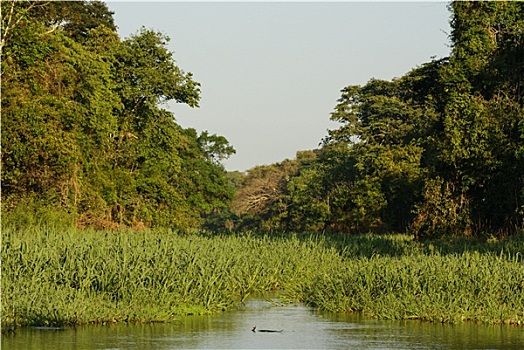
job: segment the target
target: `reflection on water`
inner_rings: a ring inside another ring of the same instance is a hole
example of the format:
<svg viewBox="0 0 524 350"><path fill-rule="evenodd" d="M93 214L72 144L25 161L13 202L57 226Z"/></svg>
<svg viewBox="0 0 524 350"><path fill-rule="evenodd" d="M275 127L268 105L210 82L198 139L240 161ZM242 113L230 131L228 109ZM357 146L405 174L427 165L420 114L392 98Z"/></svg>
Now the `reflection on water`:
<svg viewBox="0 0 524 350"><path fill-rule="evenodd" d="M471 323L455 325L446 325L413 321L380 321L367 319L358 315L344 315L318 312L303 306L277 306L265 300L253 299L248 301L244 309L212 316L181 317L178 323L170 324L94 326L85 326L74 329L56 330L30 329L20 330L15 334L2 335L2 349L18 350L25 349L124 350L195 348L202 349L398 349L524 349L524 329L520 327L476 325ZM260 329L283 329L283 333L255 333L250 330L256 325Z"/></svg>

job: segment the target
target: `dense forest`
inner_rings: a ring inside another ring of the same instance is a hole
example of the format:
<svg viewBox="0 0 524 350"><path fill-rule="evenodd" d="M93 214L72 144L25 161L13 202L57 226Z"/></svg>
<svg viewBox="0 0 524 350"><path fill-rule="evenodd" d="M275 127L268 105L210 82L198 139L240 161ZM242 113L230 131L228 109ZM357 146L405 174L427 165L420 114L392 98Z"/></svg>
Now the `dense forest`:
<svg viewBox="0 0 524 350"><path fill-rule="evenodd" d="M372 79L363 86L345 86L330 118L341 125L327 134L319 149L299 151L295 159L228 174L220 162L236 152L224 137L181 127L165 106L167 100L198 107L201 85L179 67L167 47L168 36L143 28L125 40L118 36L112 15L104 3L96 1L60 2L24 2L2 2L1 67L2 91L2 213L58 211L80 227L114 228L119 227L164 227L187 229L345 232L409 232L422 239L450 235L506 235L523 229L524 209L524 2L454 2L449 5L451 13L451 57L434 59L391 81Z"/></svg>
<svg viewBox="0 0 524 350"><path fill-rule="evenodd" d="M198 108L200 84L177 66L172 54L166 47L169 38L152 30L143 29L126 39L119 38L112 14L104 3L96 1L68 2L2 2L2 77L2 211L7 212L15 210L42 212L42 207L60 210L80 226L93 226L101 228L169 226L177 228L198 227L207 215L229 206L233 192L220 161L235 152L224 137L184 128L177 124L172 113L162 107L168 100Z"/></svg>
<svg viewBox="0 0 524 350"><path fill-rule="evenodd" d="M450 57L430 61L391 81L371 79L365 86L345 86L330 118L341 125L338 129L330 131L319 150L298 152L296 159L251 169L236 194L232 207L244 227L262 227L267 230L358 232L409 232L420 238L438 237L444 235L507 235L522 229L524 209L524 2L460 2L449 4L452 15L450 36L452 51Z"/></svg>

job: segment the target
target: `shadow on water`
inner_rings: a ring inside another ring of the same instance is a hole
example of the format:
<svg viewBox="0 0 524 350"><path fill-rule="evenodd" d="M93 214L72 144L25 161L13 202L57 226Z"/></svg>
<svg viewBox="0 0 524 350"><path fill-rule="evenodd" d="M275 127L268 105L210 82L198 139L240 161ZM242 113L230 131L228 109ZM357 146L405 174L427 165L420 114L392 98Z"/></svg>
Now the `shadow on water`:
<svg viewBox="0 0 524 350"><path fill-rule="evenodd" d="M162 349L344 349L352 348L357 349L522 349L524 345L524 333L520 327L503 327L472 324L448 325L408 321L379 321L366 318L358 314L335 314L317 311L301 305L285 305L260 299L248 299L245 307L239 310L212 316L200 316L182 317L175 323L169 324L86 326L60 331L27 328L12 335L2 335L2 348L14 350L24 349L31 350L59 349L92 350L96 349L129 350ZM255 333L250 330L255 326L265 329L283 329L278 333Z"/></svg>

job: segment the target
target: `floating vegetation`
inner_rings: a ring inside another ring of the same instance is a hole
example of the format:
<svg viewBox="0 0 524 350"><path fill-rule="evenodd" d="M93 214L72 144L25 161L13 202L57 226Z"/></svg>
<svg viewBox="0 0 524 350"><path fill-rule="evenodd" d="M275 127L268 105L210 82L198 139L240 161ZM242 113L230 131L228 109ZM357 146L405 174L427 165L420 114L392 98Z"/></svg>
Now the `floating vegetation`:
<svg viewBox="0 0 524 350"><path fill-rule="evenodd" d="M520 236L504 242L486 242L475 245L461 241L452 246L445 242L420 243L405 235L368 235L351 237L296 235L186 235L164 230L108 232L38 227L15 230L4 226L2 233L2 330L10 330L23 326L40 326L53 327L91 323L140 322L172 322L180 315L213 313L237 307L252 293L284 289L284 297L323 309L338 312L361 312L366 315L386 319L416 319L440 322L475 321L519 325L524 323L524 240Z"/></svg>

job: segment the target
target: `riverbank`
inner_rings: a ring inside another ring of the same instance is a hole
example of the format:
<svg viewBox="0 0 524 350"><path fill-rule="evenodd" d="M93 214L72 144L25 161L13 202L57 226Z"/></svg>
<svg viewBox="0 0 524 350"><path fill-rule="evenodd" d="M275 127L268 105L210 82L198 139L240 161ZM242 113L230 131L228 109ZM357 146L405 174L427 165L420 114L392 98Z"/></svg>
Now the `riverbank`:
<svg viewBox="0 0 524 350"><path fill-rule="evenodd" d="M5 227L2 231L2 331L30 325L55 326L94 323L139 322L171 322L179 315L214 313L237 307L252 293L282 289L286 298L331 311L342 312L360 312L365 315L385 319L417 319L438 322L455 322L470 321L524 325L524 240L522 236L504 240L479 243L460 240L452 241L416 242L406 235L373 236L369 235L348 237L295 235L184 235L163 230L143 231L98 232L74 229L32 228L16 230Z"/></svg>

